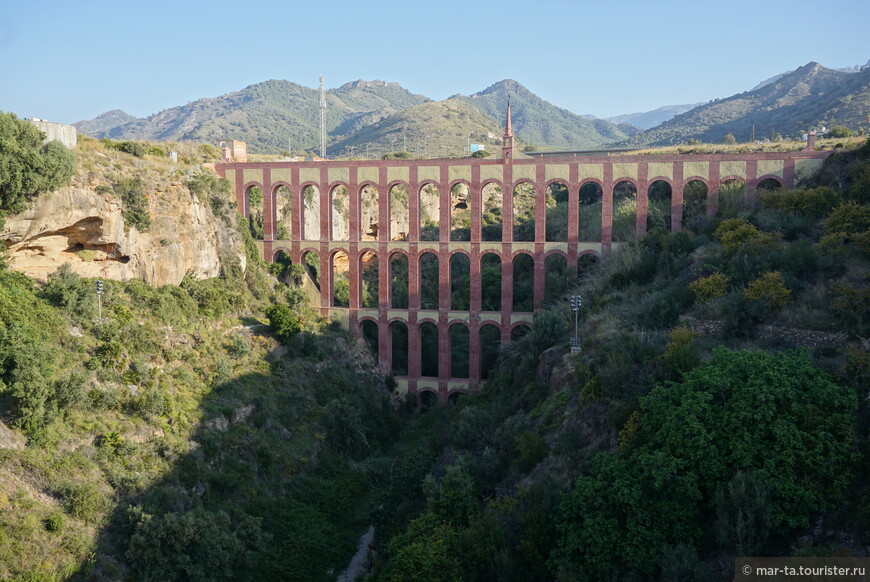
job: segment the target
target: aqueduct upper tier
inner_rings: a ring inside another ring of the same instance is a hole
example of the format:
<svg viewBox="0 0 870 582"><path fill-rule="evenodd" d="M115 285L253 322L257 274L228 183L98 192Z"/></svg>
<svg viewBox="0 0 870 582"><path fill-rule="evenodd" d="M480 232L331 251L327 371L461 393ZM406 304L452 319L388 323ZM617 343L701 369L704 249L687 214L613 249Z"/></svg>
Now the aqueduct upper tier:
<svg viewBox="0 0 870 582"><path fill-rule="evenodd" d="M680 229L717 212L720 194L732 183L742 183L750 196L759 187L776 186L793 187L800 178L815 171L829 153L808 149L798 152L685 155L603 155L517 159L508 146L500 159L381 160L220 163L215 170L233 184L239 210L262 226L262 252L268 262L284 251L295 264L308 264L319 286L321 311L371 342L383 370L396 376L402 391L435 393L443 404L451 394L475 388L487 377L498 342L507 342L530 323L533 313L551 296L556 296L589 257L605 255L619 242L643 237L650 228Z"/></svg>

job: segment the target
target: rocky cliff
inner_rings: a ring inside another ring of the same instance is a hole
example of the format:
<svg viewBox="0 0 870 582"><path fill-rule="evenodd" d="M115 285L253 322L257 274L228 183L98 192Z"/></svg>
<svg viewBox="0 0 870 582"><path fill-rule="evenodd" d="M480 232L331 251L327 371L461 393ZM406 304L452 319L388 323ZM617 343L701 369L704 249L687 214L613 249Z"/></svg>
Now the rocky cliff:
<svg viewBox="0 0 870 582"><path fill-rule="evenodd" d="M138 278L155 285L178 284L189 273L198 279L219 276L222 263L231 262L246 266L240 236L235 227L231 211L223 218L215 215L208 201L198 199L185 185L185 175L194 171L163 160L140 159L118 152L105 154L98 151L79 152L78 170L70 185L39 197L22 213L7 217L0 236L5 243L10 267L42 281L65 262L80 276L122 280ZM141 177L151 223L144 233L125 223L122 204L111 188L113 181L130 176Z"/></svg>

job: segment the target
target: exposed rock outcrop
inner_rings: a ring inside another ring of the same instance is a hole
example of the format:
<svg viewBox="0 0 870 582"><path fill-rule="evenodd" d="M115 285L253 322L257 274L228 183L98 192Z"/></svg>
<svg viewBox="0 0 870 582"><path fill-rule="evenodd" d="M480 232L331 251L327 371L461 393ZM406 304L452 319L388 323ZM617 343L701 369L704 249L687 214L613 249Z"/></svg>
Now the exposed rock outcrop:
<svg viewBox="0 0 870 582"><path fill-rule="evenodd" d="M155 285L178 284L188 272L198 278L214 277L220 273L222 261L238 261L244 269L245 259L238 232L212 212L211 208L199 200L180 181L171 182L168 175L153 171L147 173L145 185L151 224L146 233L125 225L121 204L108 187L98 188L105 180L77 175L71 185L41 196L25 212L7 217L1 236L6 245L10 267L42 281L64 263L70 263L74 271L82 276L121 280L141 279Z"/></svg>

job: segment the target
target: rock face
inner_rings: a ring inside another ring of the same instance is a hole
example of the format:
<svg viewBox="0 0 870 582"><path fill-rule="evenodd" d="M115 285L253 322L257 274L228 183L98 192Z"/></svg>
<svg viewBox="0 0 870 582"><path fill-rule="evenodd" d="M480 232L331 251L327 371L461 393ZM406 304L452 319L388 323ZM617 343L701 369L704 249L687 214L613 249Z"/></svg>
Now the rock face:
<svg viewBox="0 0 870 582"><path fill-rule="evenodd" d="M24 212L7 218L1 235L6 244L10 268L42 281L64 263L70 263L73 271L82 276L121 280L140 279L155 285L178 284L188 272L198 279L219 276L222 261L238 261L244 269L245 261L239 234L179 182L165 182L154 176L145 183L152 223L145 233L125 225L121 205L109 188L100 188L79 174L71 185L41 196Z"/></svg>

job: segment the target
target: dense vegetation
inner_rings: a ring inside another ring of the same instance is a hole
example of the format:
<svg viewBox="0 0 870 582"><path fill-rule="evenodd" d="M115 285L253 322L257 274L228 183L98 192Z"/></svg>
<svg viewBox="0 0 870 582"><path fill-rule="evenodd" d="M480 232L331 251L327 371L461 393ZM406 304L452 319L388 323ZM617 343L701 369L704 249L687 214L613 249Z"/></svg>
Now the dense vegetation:
<svg viewBox="0 0 870 582"><path fill-rule="evenodd" d="M105 282L100 325L94 283L62 267L42 286L4 268L0 274L0 579L22 581L99 578L143 580L332 580L345 567L361 533L374 523L373 580L727 580L734 555L826 555L847 553L870 541L870 417L868 413L870 304L870 141L861 148L832 155L807 189L747 194L738 188L721 192L718 216L693 218L693 230L670 234L657 222L642 243L625 244L608 259L588 268L569 292L582 294L580 353L567 352L572 313L562 298L536 315L529 333L503 349L486 389L447 409L415 413L416 400L389 401L390 380L375 370L364 346L304 306L305 265L262 265L247 222L232 215L228 184L207 173L191 174L185 185L227 221L237 221L247 254L247 270L229 262L219 278L157 288L138 282ZM555 191L551 208L564 204L564 192Z"/></svg>

